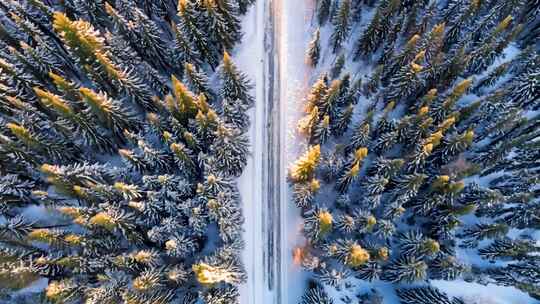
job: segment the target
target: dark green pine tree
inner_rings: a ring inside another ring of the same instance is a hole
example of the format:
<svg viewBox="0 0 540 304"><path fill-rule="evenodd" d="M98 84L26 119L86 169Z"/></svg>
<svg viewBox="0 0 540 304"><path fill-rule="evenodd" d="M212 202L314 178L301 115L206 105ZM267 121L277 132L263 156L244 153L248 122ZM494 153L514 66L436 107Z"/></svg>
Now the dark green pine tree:
<svg viewBox="0 0 540 304"><path fill-rule="evenodd" d="M526 239L517 239L515 240L507 238L497 239L491 244L485 247L478 250L479 255L483 258L491 260L506 260L510 259L515 260L524 260L530 258L535 254L539 252L540 250L539 246L535 245L533 241Z"/></svg>
<svg viewBox="0 0 540 304"><path fill-rule="evenodd" d="M198 94L204 94L210 102L214 101L216 97L213 91L210 86L208 77L205 72L199 69L191 63L186 63L184 66L185 71L184 75L189 88L193 93Z"/></svg>
<svg viewBox="0 0 540 304"><path fill-rule="evenodd" d="M509 230L509 226L504 223L496 223L490 224L482 223L478 223L471 227L466 228L460 236L464 239L463 245L467 247L476 247L481 240L488 239L495 239L504 237Z"/></svg>
<svg viewBox="0 0 540 304"><path fill-rule="evenodd" d="M520 262L497 268L488 270L488 275L499 284L505 286L513 286L527 293L532 297L537 299L540 298L540 289L538 285L538 278L540 277L539 264L537 260L532 259L528 261Z"/></svg>
<svg viewBox="0 0 540 304"><path fill-rule="evenodd" d="M337 57L331 70L331 78L334 79L339 77L345 64L345 56L346 55L342 54L341 55Z"/></svg>
<svg viewBox="0 0 540 304"><path fill-rule="evenodd" d="M338 115L337 120L336 122L332 123L332 134L337 137L341 136L346 133L353 118L354 112L354 105L352 104L348 104L350 105L344 107L340 112Z"/></svg>
<svg viewBox="0 0 540 304"><path fill-rule="evenodd" d="M305 293L302 297L301 304L332 304L334 303L332 299L328 295L321 286L317 285L315 282L311 281L309 284L307 291Z"/></svg>
<svg viewBox="0 0 540 304"><path fill-rule="evenodd" d="M423 257L437 254L440 250L440 245L437 241L430 238L425 237L421 232L417 231L410 231L402 233L397 233L396 240L399 244L400 254L406 256L411 256L423 258Z"/></svg>
<svg viewBox="0 0 540 304"><path fill-rule="evenodd" d="M474 85L474 87L472 91L477 93L481 91L482 89L491 87L492 86L502 77L509 71L510 67L510 62L506 62L498 66L485 77L479 81L478 82L478 83Z"/></svg>
<svg viewBox="0 0 540 304"><path fill-rule="evenodd" d="M232 125L241 130L245 130L249 125L249 117L246 113L248 107L242 103L238 100L233 101L233 100L226 99L222 101L222 107L223 117L225 122Z"/></svg>
<svg viewBox="0 0 540 304"><path fill-rule="evenodd" d="M399 298L402 304L429 304L433 303L444 304L462 304L464 303L461 299L450 297L444 293L434 287L429 286L425 287L420 287L405 289L399 289L397 292Z"/></svg>
<svg viewBox="0 0 540 304"><path fill-rule="evenodd" d="M137 36L139 36L139 47L145 49L144 55L146 53L150 56L167 56L159 60L158 61L162 67L167 69L171 66L169 54L167 50L167 45L162 36L163 34L158 24L153 21L144 14L139 14L137 18L138 24L141 24L136 29Z"/></svg>
<svg viewBox="0 0 540 304"><path fill-rule="evenodd" d="M400 171L404 163L404 159L389 159L382 157L378 157L374 162L369 172L374 174L372 175L379 175L384 177L388 179L396 176Z"/></svg>
<svg viewBox="0 0 540 304"><path fill-rule="evenodd" d="M174 34L173 46L171 52L172 58L177 71L183 72L186 64L191 64L195 66L201 66L201 55L199 54L197 49L189 39L187 38L180 25L172 26Z"/></svg>
<svg viewBox="0 0 540 304"><path fill-rule="evenodd" d="M363 33L360 39L357 43L355 55L355 60L359 59L361 55L367 55L374 51L378 46L377 38L380 34L379 25L380 19L382 18L380 9L377 10L366 30Z"/></svg>
<svg viewBox="0 0 540 304"><path fill-rule="evenodd" d="M338 10L332 21L334 28L334 30L330 38L331 48L332 46L333 53L336 53L341 47L343 43L347 38L350 32L351 28L351 0L342 0Z"/></svg>
<svg viewBox="0 0 540 304"><path fill-rule="evenodd" d="M198 18L200 29L214 47L214 52L220 54L226 50L230 51L233 47L240 39L241 35L237 18L229 12L232 9L228 0L220 0L228 15L224 16L217 1L205 0L200 2L200 12Z"/></svg>
<svg viewBox="0 0 540 304"><path fill-rule="evenodd" d="M250 95L249 91L252 87L252 85L249 81L247 75L239 71L236 65L235 65L227 52L225 52L223 56L223 63L219 71L219 75L221 82L221 86L219 94L221 98L232 100L238 100L244 104L248 108L253 106L254 98Z"/></svg>
<svg viewBox="0 0 540 304"><path fill-rule="evenodd" d="M391 20L396 11L399 7L399 1L395 0L386 0L381 2L376 11L367 28L357 42L354 57L357 61L362 55L366 56L374 52L381 45L389 31Z"/></svg>
<svg viewBox="0 0 540 304"><path fill-rule="evenodd" d="M371 124L373 114L372 112L367 114L367 117L354 128L351 138L350 143L347 145L346 150L349 153L359 148L367 146L370 140Z"/></svg>
<svg viewBox="0 0 540 304"><path fill-rule="evenodd" d="M418 74L422 70L421 66L413 62L409 65L403 66L390 80L390 82L386 90L386 96L387 100L393 101L397 101L406 100L411 97L412 97L415 92L420 89L422 84Z"/></svg>
<svg viewBox="0 0 540 304"><path fill-rule="evenodd" d="M314 126L311 132L311 138L310 142L313 144L323 144L329 139L330 133L330 128L331 126L330 119L329 115L325 115L319 122L319 123Z"/></svg>
<svg viewBox="0 0 540 304"><path fill-rule="evenodd" d="M215 0L217 5L217 9L223 18L225 22L227 27L231 33L230 34L233 39L235 44L240 42L242 36L241 29L241 22L238 14L245 14L240 11L243 7L248 8L246 7L256 2L253 0Z"/></svg>
<svg viewBox="0 0 540 304"><path fill-rule="evenodd" d="M521 75L518 79L514 80L510 86L510 97L513 103L524 108L529 109L536 110L540 108L540 103L538 103L540 96L540 84L539 86L540 72L538 67Z"/></svg>
<svg viewBox="0 0 540 304"><path fill-rule="evenodd" d="M409 256L404 256L393 261L388 265L386 266L382 276L382 280L388 281L396 283L412 283L426 279L428 266L425 262L417 258Z"/></svg>
<svg viewBox="0 0 540 304"><path fill-rule="evenodd" d="M178 13L179 21L178 25L186 40L192 41L197 51L208 65L213 69L218 66L220 53L211 43L208 36L203 32L198 23L200 21L197 17L200 13L200 9L193 2L183 0L178 3Z"/></svg>
<svg viewBox="0 0 540 304"><path fill-rule="evenodd" d="M304 182L299 182L294 185L293 190L294 191L293 195L295 204L299 208L311 208L315 197L320 187L320 182L314 178L313 180Z"/></svg>
<svg viewBox="0 0 540 304"><path fill-rule="evenodd" d="M317 19L320 26L324 25L329 18L330 16L330 9L332 5L332 0L318 0L317 3Z"/></svg>
<svg viewBox="0 0 540 304"><path fill-rule="evenodd" d="M234 176L239 176L242 172L247 162L247 156L249 145L249 141L245 134L241 133L240 130L220 124L215 133L215 140L210 149L215 157L216 159L216 165L219 169L228 174Z"/></svg>
<svg viewBox="0 0 540 304"><path fill-rule="evenodd" d="M316 277L320 282L322 284L335 288L341 288L345 281L350 277L351 273L348 269L339 269L327 267L328 268L320 268L318 274L317 272ZM323 297L323 303L325 303Z"/></svg>
<svg viewBox="0 0 540 304"><path fill-rule="evenodd" d="M222 288L213 288L209 290L202 295L202 298L205 304L220 304L233 303L237 303L240 295L238 289L235 287L226 287Z"/></svg>
<svg viewBox="0 0 540 304"><path fill-rule="evenodd" d="M114 7L118 10L120 14L129 20L131 20L135 18L135 11L132 9L137 5L132 1L134 0L115 0L115 4Z"/></svg>

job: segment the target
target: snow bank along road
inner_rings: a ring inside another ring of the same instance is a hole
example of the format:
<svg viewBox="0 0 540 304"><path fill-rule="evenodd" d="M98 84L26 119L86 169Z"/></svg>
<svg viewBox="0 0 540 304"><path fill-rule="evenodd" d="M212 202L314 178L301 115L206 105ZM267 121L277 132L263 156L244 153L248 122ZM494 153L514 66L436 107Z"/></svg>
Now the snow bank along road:
<svg viewBox="0 0 540 304"><path fill-rule="evenodd" d="M292 254L293 248L304 245L305 241L301 233L302 219L298 210L295 205L290 203L291 193L286 180L288 165L298 157L305 148L304 139L298 137L296 125L299 119L303 114L304 100L309 90L312 70L306 63L305 51L311 37L311 19L315 2L314 0L274 0L279 2L278 9L274 11L276 18L276 34L278 38L276 45L276 50L278 57L279 100L280 116L279 130L281 147L279 155L280 175L276 185L280 185L279 202L279 254L279 284L282 288L278 289L275 304L298 303L306 287L305 273L301 271L300 266L294 263Z"/></svg>

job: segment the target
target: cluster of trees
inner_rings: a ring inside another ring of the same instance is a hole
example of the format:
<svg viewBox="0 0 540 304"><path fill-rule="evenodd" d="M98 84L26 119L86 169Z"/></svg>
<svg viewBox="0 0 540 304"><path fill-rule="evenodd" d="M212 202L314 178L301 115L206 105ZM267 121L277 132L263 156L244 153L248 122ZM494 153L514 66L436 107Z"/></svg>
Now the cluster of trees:
<svg viewBox="0 0 540 304"><path fill-rule="evenodd" d="M540 98L540 57L534 41L538 41L538 1L481 1L317 0L316 18L320 27L316 29L307 51L309 62L321 73L306 98L305 115L298 123L299 132L307 139L308 149L290 167L289 177L293 193L293 202L301 211L307 243L302 252L303 266L313 273L314 280L303 299L302 304L335 303L322 287L342 289L352 277L369 282L379 280L399 284L398 296L403 303L463 303L429 287L406 289L406 284L424 282L430 279L454 280L460 278L473 282L512 286L540 300L538 244L534 237L540 228L539 172ZM467 264L458 258L460 252L477 256L486 263ZM358 66L371 66L368 76L353 69ZM358 296L367 303L379 296ZM322 41L322 31L331 32L327 41Z"/></svg>
<svg viewBox="0 0 540 304"><path fill-rule="evenodd" d="M245 111L253 105L250 82L227 54L241 39L240 17L254 0L180 0L177 4L172 1L122 0L78 1L7 0L0 3L0 303L130 303L134 304L197 303L238 303L238 285L247 279L239 254L243 247L241 235L243 219L236 179L245 167L249 144L245 131L250 123ZM18 291L44 280L48 286L31 294Z"/></svg>

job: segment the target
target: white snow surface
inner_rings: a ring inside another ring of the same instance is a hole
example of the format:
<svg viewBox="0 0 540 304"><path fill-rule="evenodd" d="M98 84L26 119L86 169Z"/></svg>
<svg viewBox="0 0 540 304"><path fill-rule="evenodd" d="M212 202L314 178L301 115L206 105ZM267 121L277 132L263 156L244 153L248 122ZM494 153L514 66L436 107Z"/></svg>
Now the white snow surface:
<svg viewBox="0 0 540 304"><path fill-rule="evenodd" d="M508 287L491 284L485 286L480 284L467 282L458 280L454 281L431 280L431 284L448 294L449 296L460 297L468 304L528 304L537 303L539 302L533 299L525 293L520 291L513 287Z"/></svg>
<svg viewBox="0 0 540 304"><path fill-rule="evenodd" d="M244 231L245 248L242 257L248 277L247 282L240 286L240 304L260 303L258 298L262 291L264 284L262 271L263 266L262 209L262 180L261 171L263 144L262 146L263 126L264 80L263 58L264 54L264 1L259 0L249 10L242 20L242 29L244 33L242 41L233 54L233 59L241 71L247 74L251 80L254 87L251 92L255 97L255 107L248 111L251 122L248 132L251 145L251 154L248 159L247 165L243 173L238 180L238 185L241 196L243 213L245 218Z"/></svg>

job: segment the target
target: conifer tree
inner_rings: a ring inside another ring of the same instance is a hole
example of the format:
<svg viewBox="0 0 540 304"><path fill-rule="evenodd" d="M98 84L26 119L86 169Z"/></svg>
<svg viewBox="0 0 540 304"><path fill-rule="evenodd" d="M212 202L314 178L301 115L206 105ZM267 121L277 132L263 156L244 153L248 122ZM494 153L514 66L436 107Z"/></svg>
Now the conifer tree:
<svg viewBox="0 0 540 304"><path fill-rule="evenodd" d="M211 289L203 295L204 303L209 304L215 304L234 303L238 303L239 295L239 290L235 287L227 287L223 288L213 288Z"/></svg>
<svg viewBox="0 0 540 304"><path fill-rule="evenodd" d="M196 17L199 15L195 4L185 0L181 0L178 4L178 15L181 21L178 23L181 32L185 35L185 39L189 41L193 41L196 50L213 69L218 65L219 52L212 48L211 43L208 38L203 33L201 28L199 28Z"/></svg>
<svg viewBox="0 0 540 304"><path fill-rule="evenodd" d="M358 41L357 44L357 49L355 53L355 59L359 59L360 55L367 55L372 53L380 46L387 34L391 17L399 6L398 1L388 0L390 1L381 1L380 5L377 7L376 12L366 30Z"/></svg>
<svg viewBox="0 0 540 304"><path fill-rule="evenodd" d="M104 136L104 131L91 124L87 116L82 113L76 113L74 108L71 106L64 100L60 97L51 93L38 88L34 88L36 95L40 98L40 102L54 111L62 120L57 123L61 124L71 132L73 132L84 139L84 145L96 146L100 150L106 150L112 146L112 144L108 138Z"/></svg>
<svg viewBox="0 0 540 304"><path fill-rule="evenodd" d="M357 149L363 146L367 146L370 139L370 128L371 130L370 122L372 114L368 113L368 116L362 123L355 127L355 131L354 129L353 132L350 144L347 147L347 151L352 151Z"/></svg>
<svg viewBox="0 0 540 304"><path fill-rule="evenodd" d="M337 51L348 36L350 31L350 27L351 17L350 15L351 11L351 0L344 0L340 2L340 6L337 12L332 21L334 26L334 30L330 38L331 43L333 52L334 53L338 52Z"/></svg>
<svg viewBox="0 0 540 304"><path fill-rule="evenodd" d="M324 99L328 89L328 78L326 74L323 74L313 85L307 98L306 112L310 112L314 107L318 107L322 105Z"/></svg>
<svg viewBox="0 0 540 304"><path fill-rule="evenodd" d="M410 256L423 257L426 255L433 255L438 253L440 249L439 243L435 240L429 238L425 238L422 234L417 231L411 231L399 234L396 238L400 244L401 255Z"/></svg>
<svg viewBox="0 0 540 304"><path fill-rule="evenodd" d="M241 28L241 22L238 14L244 15L247 11L248 6L256 2L253 0L216 0L217 9L222 16L225 21L227 29L230 29L232 37L235 39L234 43L238 43L242 37Z"/></svg>
<svg viewBox="0 0 540 304"><path fill-rule="evenodd" d="M216 1L210 0L206 0L199 3L200 15L201 16L199 24L204 33L206 33L207 39L217 48L217 52L222 52L226 50L231 50L235 42L239 40L241 36L237 26L239 22L236 17L230 14L226 16L221 12L228 12L228 10L232 9L228 0L220 0L219 5Z"/></svg>
<svg viewBox="0 0 540 304"><path fill-rule="evenodd" d="M330 9L332 5L332 0L319 0L321 1L317 1L317 18L320 26L324 25L329 18L330 14Z"/></svg>
<svg viewBox="0 0 540 304"><path fill-rule="evenodd" d="M404 256L392 262L387 266L383 275L382 279L386 281L397 282L404 282L411 283L416 281L420 281L426 278L427 274L427 267L426 263L416 258L408 256Z"/></svg>
<svg viewBox="0 0 540 304"><path fill-rule="evenodd" d="M216 158L216 165L224 172L231 175L238 176L240 175L247 162L248 140L245 135L239 132L238 129L230 128L224 125L219 125L215 133L216 137L213 145L210 149Z"/></svg>
<svg viewBox="0 0 540 304"><path fill-rule="evenodd" d="M346 192L349 187L351 183L358 179L360 171L362 164L362 162L368 153L368 148L362 147L356 150L353 155L350 167L345 167L343 171L336 184L337 189L342 193Z"/></svg>
<svg viewBox="0 0 540 304"><path fill-rule="evenodd" d="M345 57L343 53L342 55L341 55L337 57L331 70L331 76L333 79L339 77L343 68L345 64Z"/></svg>
<svg viewBox="0 0 540 304"><path fill-rule="evenodd" d="M453 298L449 298L446 294L433 287L422 287L407 289L402 289L398 290L398 296L402 303L406 304L413 303L430 303L453 304L457 304L464 303L459 299Z"/></svg>
<svg viewBox="0 0 540 304"><path fill-rule="evenodd" d="M193 93L198 94L204 94L207 99L211 102L216 98L215 94L211 88L210 89L208 77L204 72L199 70L191 63L187 62L184 66L185 73L185 77L190 88Z"/></svg>
<svg viewBox="0 0 540 304"><path fill-rule="evenodd" d="M120 107L118 103L110 99L104 93L97 93L87 88L80 88L79 92L83 100L88 106L89 111L99 124L106 128L112 130L118 137L122 133L124 129L130 129L137 126L131 114Z"/></svg>
<svg viewBox="0 0 540 304"><path fill-rule="evenodd" d="M223 100L222 104L223 110L223 114L225 122L233 125L242 130L245 130L249 125L249 116L246 114L247 108L245 105L237 101Z"/></svg>
<svg viewBox="0 0 540 304"><path fill-rule="evenodd" d="M332 131L334 135L334 136L338 137L343 135L347 130L353 117L354 113L354 107L351 103L349 105L342 109L338 115L337 120L338 121L333 124Z"/></svg>
<svg viewBox="0 0 540 304"><path fill-rule="evenodd" d="M332 214L323 208L316 207L308 211L307 216L304 222L304 230L306 234L312 242L317 242L321 238L325 237L333 228L334 220Z"/></svg>
<svg viewBox="0 0 540 304"><path fill-rule="evenodd" d="M320 144L324 144L328 139L330 135L330 117L329 115L325 115L317 125L315 125L312 131L312 143Z"/></svg>
<svg viewBox="0 0 540 304"><path fill-rule="evenodd" d="M320 150L320 145L311 146L304 154L291 168L290 175L292 179L296 181L300 181L307 180L313 174L319 163L321 151Z"/></svg>
<svg viewBox="0 0 540 304"><path fill-rule="evenodd" d="M235 64L232 61L228 53L226 51L223 56L223 64L220 70L220 76L221 84L220 97L232 100L238 100L248 107L253 106L254 100L252 96L248 92L252 87L245 74L239 71Z"/></svg>
<svg viewBox="0 0 540 304"><path fill-rule="evenodd" d="M324 304L330 304L334 303L331 298L327 295L323 288L317 285L313 282L310 282L310 286L308 288L306 292L302 297L301 303L304 304L313 304L317 303Z"/></svg>
<svg viewBox="0 0 540 304"><path fill-rule="evenodd" d="M197 49L187 37L180 25L177 25L172 27L173 28L174 36L173 46L171 50L171 54L173 59L175 63L176 69L182 72L183 70L182 68L187 64L191 64L197 66L201 65L200 59L200 55Z"/></svg>
<svg viewBox="0 0 540 304"><path fill-rule="evenodd" d="M540 249L536 246L529 240L525 239L512 240L512 239L505 238L503 239L498 239L488 246L480 249L478 251L481 257L492 260L499 259L511 259L522 260L528 258Z"/></svg>
<svg viewBox="0 0 540 304"><path fill-rule="evenodd" d="M311 207L312 202L320 187L320 182L316 179L311 179L313 180L300 183L296 183L294 186L294 197L297 207L305 208L306 207Z"/></svg>

